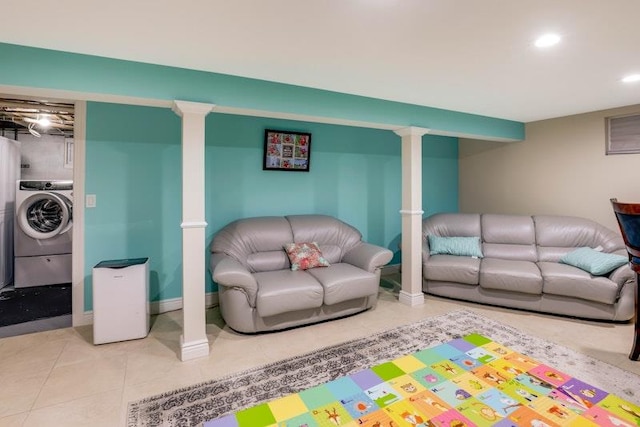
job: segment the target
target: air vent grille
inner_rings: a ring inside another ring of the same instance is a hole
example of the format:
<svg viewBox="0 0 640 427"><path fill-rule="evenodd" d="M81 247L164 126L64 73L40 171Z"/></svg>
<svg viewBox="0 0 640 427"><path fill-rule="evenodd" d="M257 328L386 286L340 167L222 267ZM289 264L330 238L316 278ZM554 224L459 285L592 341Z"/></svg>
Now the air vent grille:
<svg viewBox="0 0 640 427"><path fill-rule="evenodd" d="M619 154L640 153L640 114L629 115L607 118L606 122L607 134L606 154Z"/></svg>

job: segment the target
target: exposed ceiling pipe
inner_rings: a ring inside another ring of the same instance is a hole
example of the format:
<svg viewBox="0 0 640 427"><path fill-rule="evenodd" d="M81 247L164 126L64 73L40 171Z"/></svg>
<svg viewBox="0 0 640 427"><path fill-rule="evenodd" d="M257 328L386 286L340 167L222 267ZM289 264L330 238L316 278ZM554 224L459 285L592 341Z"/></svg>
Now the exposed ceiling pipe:
<svg viewBox="0 0 640 427"><path fill-rule="evenodd" d="M67 104L61 104L42 102L28 102L30 101L21 102L14 100L0 99L0 108L7 108L11 109L15 108L33 110L28 112L55 112L61 114L67 114L74 115L74 109L73 105Z"/></svg>
<svg viewBox="0 0 640 427"><path fill-rule="evenodd" d="M5 124L0 123L0 127L4 129L6 127L13 130L17 137L17 133L28 132L37 137L47 133L61 134L65 136L72 136L74 127L74 105L54 102L33 100L26 100L11 98L0 98L0 122L5 122ZM50 122L46 124L41 122L45 117ZM6 122L15 124L7 127Z"/></svg>

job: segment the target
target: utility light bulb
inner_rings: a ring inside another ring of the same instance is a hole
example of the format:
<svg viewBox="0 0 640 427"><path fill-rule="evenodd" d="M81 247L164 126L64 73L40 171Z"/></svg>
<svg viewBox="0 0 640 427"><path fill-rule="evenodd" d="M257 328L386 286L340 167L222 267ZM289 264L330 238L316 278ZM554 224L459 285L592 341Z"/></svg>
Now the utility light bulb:
<svg viewBox="0 0 640 427"><path fill-rule="evenodd" d="M41 117L43 118L38 119L37 123L42 127L46 127L50 126L51 123L49 119L45 117Z"/></svg>
<svg viewBox="0 0 640 427"><path fill-rule="evenodd" d="M633 75L624 76L626 77L622 78L622 82L627 83L637 82L640 81L640 74L631 74Z"/></svg>
<svg viewBox="0 0 640 427"><path fill-rule="evenodd" d="M549 33L549 34L542 35L542 36L535 40L535 46L541 48L549 47L559 43L560 39L560 35L554 34Z"/></svg>

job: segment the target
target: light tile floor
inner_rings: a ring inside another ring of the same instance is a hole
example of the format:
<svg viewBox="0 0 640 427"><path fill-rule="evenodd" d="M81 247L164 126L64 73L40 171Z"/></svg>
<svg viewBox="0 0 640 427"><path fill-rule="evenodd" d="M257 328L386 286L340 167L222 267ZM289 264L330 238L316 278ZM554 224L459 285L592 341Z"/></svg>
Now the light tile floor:
<svg viewBox="0 0 640 427"><path fill-rule="evenodd" d="M640 362L633 362L628 359L634 325L580 320L491 307L427 296L424 306L411 308L398 304L397 297L398 286L392 287L388 284L398 280L397 276L387 276L376 309L347 318L276 333L246 336L235 333L225 327L217 308L207 309L207 332L211 348L209 357L182 363L178 358L181 329L181 310L154 316L151 334L145 339L93 346L91 326L63 329L0 339L0 426L125 426L128 402L195 383L223 376L326 346L375 333L393 327L459 309L466 309L520 329L526 333L559 343L626 370L640 375Z"/></svg>

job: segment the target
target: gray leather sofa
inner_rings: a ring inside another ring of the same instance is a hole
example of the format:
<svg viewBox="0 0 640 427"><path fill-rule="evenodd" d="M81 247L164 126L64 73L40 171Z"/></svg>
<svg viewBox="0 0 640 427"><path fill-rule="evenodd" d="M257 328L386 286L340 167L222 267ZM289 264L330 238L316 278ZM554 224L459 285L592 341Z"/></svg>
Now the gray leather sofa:
<svg viewBox="0 0 640 427"><path fill-rule="evenodd" d="M215 235L210 247L211 251L210 267L213 279L218 285L221 314L226 323L234 330L247 333L282 329L358 313L375 306L377 300L381 268L392 259L391 250L363 242L360 232L351 226L333 217L322 215L293 215L282 217L256 217L237 220L224 227ZM331 266L293 271L284 246L294 243L317 242L320 250Z"/></svg>
<svg viewBox="0 0 640 427"><path fill-rule="evenodd" d="M626 321L634 317L634 276L628 265L624 265L603 276L593 276L584 270L558 262L564 255L580 247L602 248L602 252L627 256L624 244L620 235L605 227L588 219L562 216L533 216L482 214L445 213L433 215L423 220L423 291L430 294L481 303L584 318L618 321ZM430 256L429 235L444 237L480 237L483 258L439 254Z"/></svg>

